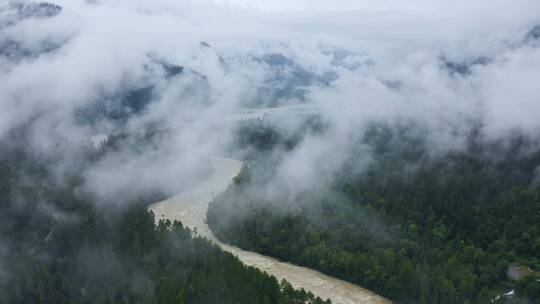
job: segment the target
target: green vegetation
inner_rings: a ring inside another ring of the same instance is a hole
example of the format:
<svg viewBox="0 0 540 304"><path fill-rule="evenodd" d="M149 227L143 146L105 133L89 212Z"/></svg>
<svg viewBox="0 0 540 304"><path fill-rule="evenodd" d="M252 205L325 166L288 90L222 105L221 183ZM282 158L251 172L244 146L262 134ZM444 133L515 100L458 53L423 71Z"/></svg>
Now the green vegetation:
<svg viewBox="0 0 540 304"><path fill-rule="evenodd" d="M351 281L402 303L489 303L497 295L516 287L520 298L527 298L534 303L540 303L540 283L538 276L529 276L516 283L508 281L506 272L509 264L514 262L540 270L540 190L537 186L535 169L540 163L540 153L535 143L517 134L506 142L486 143L473 131L464 150L443 153L430 151L421 131L415 129L374 127L358 144L369 147L373 153L369 168L357 171L356 160L364 156L353 153L333 183L296 196L278 195L268 200L259 195L261 188L271 179L264 174L273 166L254 161L237 179L234 186L211 204L208 214L209 225L219 238L244 248L317 269L328 274ZM279 192L289 193L284 186Z"/></svg>
<svg viewBox="0 0 540 304"><path fill-rule="evenodd" d="M181 224L162 221L155 227L153 215L147 212L146 207L149 197L136 202L120 202L106 206L97 204L77 190L83 180L76 168L60 183L49 169L57 166L54 159L27 153L23 148L11 142L1 146L0 165L0 303L20 304L39 303L210 303L250 303L311 303L318 304L327 303L304 291L296 291L286 282L277 283L276 279L253 268L244 266L237 258L213 245L206 240L195 236ZM95 153L87 153L88 160L100 156Z"/></svg>

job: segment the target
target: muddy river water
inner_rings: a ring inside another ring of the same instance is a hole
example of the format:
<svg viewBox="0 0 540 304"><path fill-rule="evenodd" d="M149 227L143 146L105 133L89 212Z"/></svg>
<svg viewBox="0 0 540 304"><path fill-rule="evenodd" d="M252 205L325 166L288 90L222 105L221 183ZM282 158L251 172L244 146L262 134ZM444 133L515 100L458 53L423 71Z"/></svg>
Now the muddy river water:
<svg viewBox="0 0 540 304"><path fill-rule="evenodd" d="M335 304L391 303L390 301L367 290L358 286L323 274L308 268L298 266L253 252L243 250L219 241L213 234L206 222L206 214L209 202L226 189L234 177L238 175L243 165L241 161L231 159L214 157L210 159L213 169L212 173L201 183L166 200L152 204L148 209L155 213L156 220L164 219L177 220L181 221L185 226L195 230L197 234L217 244L223 250L231 253L236 256L246 265L255 267L276 277L280 281L285 278L294 288L303 288L324 299L329 299Z"/></svg>

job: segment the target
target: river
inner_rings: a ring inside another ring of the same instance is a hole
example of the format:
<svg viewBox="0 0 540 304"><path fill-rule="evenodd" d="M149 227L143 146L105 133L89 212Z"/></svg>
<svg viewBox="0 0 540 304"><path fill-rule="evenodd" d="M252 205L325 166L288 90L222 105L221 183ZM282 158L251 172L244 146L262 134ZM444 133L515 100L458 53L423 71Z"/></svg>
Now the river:
<svg viewBox="0 0 540 304"><path fill-rule="evenodd" d="M241 161L213 156L210 160L213 169L212 173L202 182L193 188L185 190L170 198L150 205L148 209L154 213L157 221L161 219L178 220L185 226L195 230L198 235L206 238L218 245L223 250L229 252L236 256L246 265L255 267L276 277L280 281L285 278L294 288L303 288L324 299L329 299L335 304L386 304L392 302L364 288L326 275L308 268L302 267L253 252L243 250L219 241L213 234L206 222L206 216L208 205L217 195L226 190L234 177L238 175L243 165Z"/></svg>

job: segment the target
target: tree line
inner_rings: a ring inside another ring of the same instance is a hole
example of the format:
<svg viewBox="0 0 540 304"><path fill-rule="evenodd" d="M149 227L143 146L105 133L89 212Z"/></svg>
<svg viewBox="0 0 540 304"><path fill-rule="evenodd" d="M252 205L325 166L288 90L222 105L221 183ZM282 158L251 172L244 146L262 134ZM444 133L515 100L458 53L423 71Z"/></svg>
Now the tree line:
<svg viewBox="0 0 540 304"><path fill-rule="evenodd" d="M501 297L501 301L528 301L540 304L540 276L533 274L515 283L507 278L507 268L513 262L540 270L540 190L537 183L536 169L540 162L540 151L532 140L517 134L502 142L484 142L476 132L471 132L465 148L434 155L419 132L404 128L399 129L378 126L371 129L361 140L361 144L371 147L373 154L369 167L359 173L355 168L356 158L363 156L353 154L333 180L322 189L316 189L291 197L286 195L267 199L258 194L271 177L259 177L272 167L261 161L252 161L236 180L235 185L211 204L208 213L208 223L218 238L244 248L310 267L371 289L399 303L489 303L498 295L515 288L519 294L512 299ZM285 187L279 191L289 192Z"/></svg>
<svg viewBox="0 0 540 304"><path fill-rule="evenodd" d="M26 144L20 136L14 136L0 146L0 303L160 303L164 304L197 303L259 303L263 304L278 303L310 303L317 304L328 303L303 290L296 290L286 281L279 282L273 277L254 268L243 265L237 258L198 236L178 222L162 221L155 225L153 215L146 210L151 197L128 202L118 202L111 206L104 206L77 191L84 179L79 168L72 168L63 182L59 184L52 172L59 157L39 155L25 148ZM112 147L108 147L98 153L86 151L85 160L95 159Z"/></svg>

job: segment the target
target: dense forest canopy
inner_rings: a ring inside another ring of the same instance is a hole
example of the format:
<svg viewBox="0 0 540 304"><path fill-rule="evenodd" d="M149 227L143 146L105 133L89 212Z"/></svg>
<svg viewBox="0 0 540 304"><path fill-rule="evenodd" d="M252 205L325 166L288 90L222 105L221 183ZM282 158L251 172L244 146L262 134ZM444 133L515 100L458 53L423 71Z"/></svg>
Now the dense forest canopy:
<svg viewBox="0 0 540 304"><path fill-rule="evenodd" d="M158 1L64 0L0 0L0 303L321 303L320 299L246 266L178 223L156 222L147 211L148 204L185 190L221 174L208 160L214 157L236 159L247 164L233 186L208 209L208 223L222 241L299 264L363 286L400 303L540 303L540 102L540 1L394 0L307 0L285 1L253 0Z"/></svg>
<svg viewBox="0 0 540 304"><path fill-rule="evenodd" d="M189 303L284 303L327 303L304 291L296 291L285 281L280 283L274 278L254 268L246 267L235 257L196 235L178 222L161 221L156 227L153 215L146 210L147 205L162 197L162 193L150 193L132 201L105 205L99 204L78 190L82 182L81 169L118 148L128 136L124 135L115 136L101 148L97 150L88 146L80 148L80 168L72 168L61 184L52 173L62 157L60 152L71 146L60 143L55 156L42 155L25 149L24 131L0 144L0 286L0 303Z"/></svg>
<svg viewBox="0 0 540 304"><path fill-rule="evenodd" d="M357 144L368 147L372 157L367 168L356 169L357 159L366 156L354 153L332 180L324 186L291 196L286 181L277 181L279 194L265 195L277 160L272 164L255 158L236 180L235 185L212 203L208 212L209 224L219 238L245 248L311 267L371 289L401 303L490 303L494 297L516 288L519 297L499 297L499 302L512 300L540 303L540 276L534 272L518 281L510 281L506 276L510 265L521 265L536 271L540 270L540 192L536 167L540 164L540 150L535 140L518 133L499 141L486 142L478 128L470 132L465 147L440 153L430 150L427 134L416 126L404 125L398 128L374 124ZM245 144L254 148L268 147L267 152L280 148L291 139L287 135L265 131L269 128L263 123L244 128L240 138L253 138Z"/></svg>

